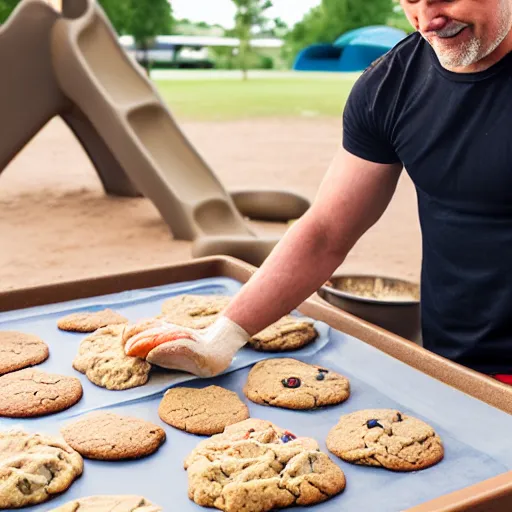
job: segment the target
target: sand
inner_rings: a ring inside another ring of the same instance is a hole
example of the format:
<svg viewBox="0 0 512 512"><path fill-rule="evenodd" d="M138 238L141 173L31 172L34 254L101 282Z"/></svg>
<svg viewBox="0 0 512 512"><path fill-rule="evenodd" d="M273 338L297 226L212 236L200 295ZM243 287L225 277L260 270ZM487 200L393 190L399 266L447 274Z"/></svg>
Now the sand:
<svg viewBox="0 0 512 512"><path fill-rule="evenodd" d="M149 200L107 197L88 159L66 126L58 119L54 119L33 139L0 176L0 233L2 244L0 255L0 290L6 290L147 268L190 259L190 242L176 241ZM341 126L338 119L270 119L216 123L183 123L182 127L227 188L246 187L274 187L294 190L312 199L339 143ZM414 188L405 172L390 206L382 218L359 242L339 270L344 273L370 273L419 281L421 245ZM256 224L257 231L263 233L283 233L286 225Z"/></svg>

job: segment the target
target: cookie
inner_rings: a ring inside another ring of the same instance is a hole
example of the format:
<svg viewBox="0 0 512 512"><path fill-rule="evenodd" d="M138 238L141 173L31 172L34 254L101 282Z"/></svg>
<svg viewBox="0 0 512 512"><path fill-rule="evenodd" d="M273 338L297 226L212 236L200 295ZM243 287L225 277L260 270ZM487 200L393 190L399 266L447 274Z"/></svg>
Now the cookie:
<svg viewBox="0 0 512 512"><path fill-rule="evenodd" d="M78 499L50 511L49 512L141 512L163 512L162 508L153 504L141 496L123 495L119 496L113 495L99 495Z"/></svg>
<svg viewBox="0 0 512 512"><path fill-rule="evenodd" d="M34 505L45 502L54 496L65 491L72 485L73 481L81 475L83 470L83 458L70 447L60 438L37 434L30 434L22 430L0 431L0 509L19 508Z"/></svg>
<svg viewBox="0 0 512 512"><path fill-rule="evenodd" d="M276 352L297 350L309 344L317 338L318 334L312 322L303 320L290 315L286 315L276 322L252 337L247 344L257 351L270 352Z"/></svg>
<svg viewBox="0 0 512 512"><path fill-rule="evenodd" d="M73 361L73 367L78 371L86 375L89 380L98 386L113 390L123 390L143 385L148 381L151 365L144 360L136 357L130 357L125 354L122 341L123 325L111 325L100 329L84 338L80 344L78 354Z"/></svg>
<svg viewBox="0 0 512 512"><path fill-rule="evenodd" d="M49 350L47 345L39 338L31 334L13 331L0 331L0 375L19 370L42 363L49 357Z"/></svg>
<svg viewBox="0 0 512 512"><path fill-rule="evenodd" d="M225 308L229 303L232 297L220 295L197 295L186 294L173 297L165 301L162 305L162 313L159 317L177 325L194 329L202 329L208 327L214 323L218 316Z"/></svg>
<svg viewBox="0 0 512 512"><path fill-rule="evenodd" d="M0 416L18 418L41 416L56 413L69 408L74 405L81 399L83 392L79 379L72 377L44 372L29 368L10 373L0 377Z"/></svg>
<svg viewBox="0 0 512 512"><path fill-rule="evenodd" d="M67 425L61 429L61 434L68 444L85 458L101 460L117 460L143 458L155 452L166 439L165 431L158 426L142 419L120 415L108 412L93 412L72 423Z"/></svg>
<svg viewBox="0 0 512 512"><path fill-rule="evenodd" d="M244 394L252 401L259 404L291 409L313 409L319 407L338 404L347 400L350 394L350 385L348 379L339 374L321 367L304 363L290 358L277 358L262 361L255 364L249 373L244 389Z"/></svg>
<svg viewBox="0 0 512 512"><path fill-rule="evenodd" d="M317 442L310 438L298 438L291 433L283 430L266 421L250 419L226 428L224 432L201 442L186 459L185 466L188 476L188 496L198 505L217 508L226 512L244 511L251 512L264 512L297 505L306 506L323 502L342 492L345 487L345 476L341 469L324 453L320 451Z"/></svg>
<svg viewBox="0 0 512 512"><path fill-rule="evenodd" d="M420 420L395 410L385 409L375 409L358 411L341 417L337 425L330 430L326 442L327 447L331 452L347 462L362 465L377 466L396 471L415 471L429 467L441 461L444 455L444 449L441 439L429 425Z"/></svg>
<svg viewBox="0 0 512 512"><path fill-rule="evenodd" d="M175 387L168 390L165 394L159 406L159 416L166 423L174 427L192 434L205 435L210 435L222 432L226 426L242 421L249 417L249 410L236 393L218 386L212 385L202 389L182 387Z"/></svg>
<svg viewBox="0 0 512 512"><path fill-rule="evenodd" d="M265 444L277 444L286 443L293 439L294 444L300 443L306 449L317 450L319 447L318 443L312 438L298 437L286 430L280 428L269 421L256 418L249 418L249 419L236 423L225 428L223 432L212 436L198 443L196 447L185 460L184 466L186 470L198 457L208 456L210 452L221 451L228 449L235 443L249 439L253 441Z"/></svg>
<svg viewBox="0 0 512 512"><path fill-rule="evenodd" d="M162 508L152 503L143 497L134 495L99 495L78 499L48 512L112 512L116 511L123 512L163 512Z"/></svg>
<svg viewBox="0 0 512 512"><path fill-rule="evenodd" d="M88 333L96 331L98 329L111 325L124 324L128 322L126 318L110 309L105 309L97 312L87 312L73 313L58 320L57 324L59 329L66 331Z"/></svg>

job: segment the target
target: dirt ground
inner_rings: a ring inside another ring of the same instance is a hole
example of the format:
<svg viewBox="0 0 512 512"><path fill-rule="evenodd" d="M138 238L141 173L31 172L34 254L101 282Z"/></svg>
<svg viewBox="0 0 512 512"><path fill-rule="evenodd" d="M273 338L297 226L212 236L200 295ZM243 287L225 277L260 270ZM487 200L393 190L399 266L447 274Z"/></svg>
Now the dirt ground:
<svg viewBox="0 0 512 512"><path fill-rule="evenodd" d="M190 259L190 242L173 241L172 235L151 203L143 198L131 199L106 197L93 168L79 145L62 122L56 118L26 147L0 176L0 236L3 244L0 253L0 291L22 287L147 268ZM182 127L228 189L238 187L276 187L294 190L312 199L339 142L341 128L339 120L308 118L226 122L222 123L184 123ZM339 271L344 273L365 272L419 280L421 247L414 189L408 177L404 174L392 203L383 217L357 245ZM257 226L260 232L283 232L286 226Z"/></svg>

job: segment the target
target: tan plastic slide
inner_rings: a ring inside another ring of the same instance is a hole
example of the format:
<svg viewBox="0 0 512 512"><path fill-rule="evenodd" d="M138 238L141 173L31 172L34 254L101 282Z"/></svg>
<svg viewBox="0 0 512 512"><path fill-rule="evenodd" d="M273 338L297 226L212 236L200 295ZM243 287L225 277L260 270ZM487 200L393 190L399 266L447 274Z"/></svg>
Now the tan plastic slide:
<svg viewBox="0 0 512 512"><path fill-rule="evenodd" d="M0 144L0 172L37 132L55 115L61 116L81 143L96 169L107 193L126 196L135 196L141 193L153 202L177 239L194 240L193 253L196 257L215 254L228 254L259 266L278 240L257 238L246 223L244 216L266 220L287 220L300 217L309 207L309 202L293 193L276 191L238 191L231 196L179 128L156 89L140 67L130 58L120 45L116 34L100 6L93 0L63 0L61 13L42 0L22 0L8 21L0 29L0 64L5 72L0 87L0 110L4 127Z"/></svg>
<svg viewBox="0 0 512 512"><path fill-rule="evenodd" d="M3 72L0 84L0 106L2 129L2 136L0 140L0 173L26 144L51 118L59 113L75 134L93 163L105 188L109 193L127 196L137 195L137 192L108 148L89 121L63 94L58 85L53 72L50 47L50 33L60 15L42 1L34 0L25 0L20 3L8 21L0 29L0 65Z"/></svg>

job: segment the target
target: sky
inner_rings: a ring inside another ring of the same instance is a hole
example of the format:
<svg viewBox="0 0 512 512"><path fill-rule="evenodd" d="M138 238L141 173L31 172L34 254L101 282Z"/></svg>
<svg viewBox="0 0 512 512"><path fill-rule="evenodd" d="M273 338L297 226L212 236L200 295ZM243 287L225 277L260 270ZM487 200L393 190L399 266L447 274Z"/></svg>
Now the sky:
<svg viewBox="0 0 512 512"><path fill-rule="evenodd" d="M235 9L232 0L170 0L172 7L174 17L179 19L186 18L196 22L202 21L212 24L219 24L226 28L232 28ZM266 15L271 18L280 18L290 26L301 20L304 14L311 8L319 4L321 0L273 0L273 7L266 11Z"/></svg>

